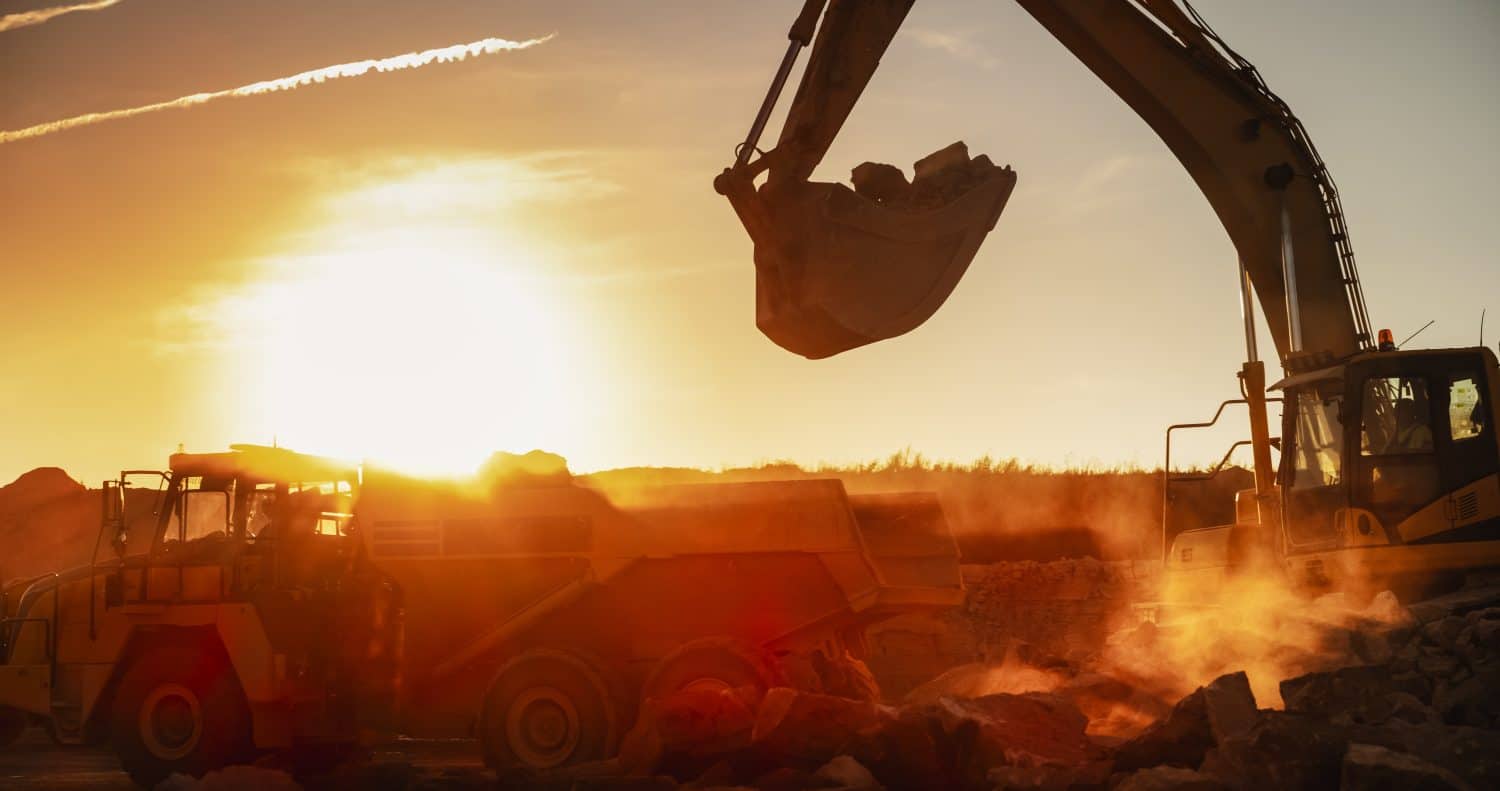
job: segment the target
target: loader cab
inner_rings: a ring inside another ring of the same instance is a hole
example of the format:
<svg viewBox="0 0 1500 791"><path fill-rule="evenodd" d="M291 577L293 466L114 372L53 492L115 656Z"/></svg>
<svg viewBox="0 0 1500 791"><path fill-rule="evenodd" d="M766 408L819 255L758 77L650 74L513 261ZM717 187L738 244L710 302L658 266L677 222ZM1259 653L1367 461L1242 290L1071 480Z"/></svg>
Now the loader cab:
<svg viewBox="0 0 1500 791"><path fill-rule="evenodd" d="M1289 556L1343 549L1500 541L1500 442L1496 441L1495 408L1500 386L1495 354L1486 348L1364 352L1339 365L1289 377L1277 386L1286 392L1282 433L1286 439L1279 476L1284 494L1285 544ZM1304 569L1315 575L1328 569ZM1462 546L1444 551L1461 554Z"/></svg>
<svg viewBox="0 0 1500 791"><path fill-rule="evenodd" d="M104 486L104 520L99 544L110 543L120 558L120 570L106 593L111 602L236 598L255 590L313 586L336 579L339 562L354 543L346 537L359 480L359 468L275 448L236 446L228 453L172 455L168 472L128 471Z"/></svg>

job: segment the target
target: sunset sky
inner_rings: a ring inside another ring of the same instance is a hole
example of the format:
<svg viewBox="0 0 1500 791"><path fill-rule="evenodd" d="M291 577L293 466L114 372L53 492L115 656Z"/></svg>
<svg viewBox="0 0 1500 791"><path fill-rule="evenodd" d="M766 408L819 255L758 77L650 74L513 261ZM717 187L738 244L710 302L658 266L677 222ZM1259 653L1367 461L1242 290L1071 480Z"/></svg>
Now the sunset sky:
<svg viewBox="0 0 1500 791"><path fill-rule="evenodd" d="M232 442L266 442L442 473L471 469L492 450L551 449L580 471L635 464L721 466L775 459L839 462L883 457L902 447L957 461L988 454L1052 464L1158 464L1166 424L1204 418L1236 391L1234 375L1243 356L1232 246L1193 183L1152 131L1025 12L1008 1L920 0L818 176L837 180L866 158L903 165L957 139L1018 171L1021 180L1005 214L948 304L913 334L814 363L780 350L754 329L751 243L712 186L761 99L800 2L395 0L123 0L0 32L0 131L231 88L317 68L484 39L555 37L529 49L173 109L0 145L0 485L34 466L56 465L93 484L124 467L161 467L172 449L217 450ZM1434 318L1418 345L1474 345L1487 306L1490 345L1500 338L1500 224L1493 215L1500 150L1500 5L1489 0L1293 2L1198 1L1196 7L1302 117L1341 186L1373 322L1403 337ZM0 0L0 17L68 3ZM1217 457L1228 434L1193 452Z"/></svg>

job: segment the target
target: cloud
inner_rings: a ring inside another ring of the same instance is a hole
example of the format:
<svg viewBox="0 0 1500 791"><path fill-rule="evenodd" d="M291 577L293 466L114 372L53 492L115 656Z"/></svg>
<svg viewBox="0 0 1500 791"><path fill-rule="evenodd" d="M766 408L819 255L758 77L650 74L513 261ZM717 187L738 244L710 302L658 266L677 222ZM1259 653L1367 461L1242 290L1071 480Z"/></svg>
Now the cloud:
<svg viewBox="0 0 1500 791"><path fill-rule="evenodd" d="M984 48L971 41L966 35L939 31L931 29L917 29L910 32L911 37L922 47L942 52L964 62L989 70L999 67L999 60Z"/></svg>
<svg viewBox="0 0 1500 791"><path fill-rule="evenodd" d="M0 32L12 30L44 23L56 17L75 12L103 10L117 4L122 0L96 0L96 1L64 6L58 6L10 14L0 17Z"/></svg>

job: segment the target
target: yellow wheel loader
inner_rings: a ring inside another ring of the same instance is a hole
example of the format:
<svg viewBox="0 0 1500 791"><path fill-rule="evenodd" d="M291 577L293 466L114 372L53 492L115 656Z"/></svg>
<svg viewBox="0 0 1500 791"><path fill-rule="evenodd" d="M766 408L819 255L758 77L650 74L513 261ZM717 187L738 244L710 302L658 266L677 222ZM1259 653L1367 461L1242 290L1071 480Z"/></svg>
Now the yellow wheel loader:
<svg viewBox="0 0 1500 791"><path fill-rule="evenodd" d="M1172 574L1214 585L1227 571L1265 560L1310 584L1424 585L1465 570L1500 565L1500 441L1496 428L1500 383L1495 354L1485 347L1399 351L1388 331L1372 334L1339 192L1302 124L1250 63L1226 44L1185 0L1016 0L1147 123L1185 167L1213 208L1236 249L1248 356L1239 373L1241 397L1222 404L1212 421L1169 428L1163 497L1169 513L1174 487L1191 477L1171 472L1172 432L1216 423L1231 407L1248 411L1255 489L1240 494L1235 524L1163 534L1163 558ZM960 149L940 152L919 163L910 183L897 168L867 163L852 171L853 186L808 182L915 0L807 0L789 35L790 43L750 132L713 186L728 198L754 244L757 325L772 341L814 360L905 333L933 314L956 285L1004 207L1016 174ZM757 145L801 49L813 49L776 146L764 152ZM1286 375L1269 389L1256 346L1254 306L1257 296ZM1281 404L1281 438L1269 434L1268 402Z"/></svg>
<svg viewBox="0 0 1500 791"><path fill-rule="evenodd" d="M38 720L62 743L110 743L130 777L148 788L175 771L196 775L273 750L322 761L337 758L357 742L361 728L387 725L395 702L401 620L395 588L368 565L356 541L342 532L358 482L358 469L311 457L234 453L172 456L170 472L128 471L103 486L103 522L90 564L6 587L0 633L0 710Z"/></svg>

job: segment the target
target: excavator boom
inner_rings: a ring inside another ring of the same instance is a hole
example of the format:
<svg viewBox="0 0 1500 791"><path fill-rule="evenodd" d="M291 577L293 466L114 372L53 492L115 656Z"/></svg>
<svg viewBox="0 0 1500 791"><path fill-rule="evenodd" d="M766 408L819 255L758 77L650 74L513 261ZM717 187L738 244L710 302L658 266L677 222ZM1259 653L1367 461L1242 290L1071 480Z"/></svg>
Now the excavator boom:
<svg viewBox="0 0 1500 791"><path fill-rule="evenodd" d="M806 357L823 357L909 331L928 319L951 293L1008 200L1016 175L982 157L935 155L917 166L913 184L889 166L863 165L854 172L855 188L808 181L872 75L914 0L830 0L777 147L751 163L748 156L780 85L779 79L738 162L716 180L716 187L730 199L755 244L758 326L775 342ZM1188 4L1174 0L1016 0L1150 125L1189 172L1225 227L1256 294L1283 362L1298 369L1374 346L1337 189L1301 124L1248 63L1221 41ZM821 0L808 0L792 36L807 40ZM957 164L935 187L933 160ZM767 180L758 190L753 181L764 171Z"/></svg>
<svg viewBox="0 0 1500 791"><path fill-rule="evenodd" d="M1190 174L1208 200L1234 244L1258 296L1282 360L1298 354L1343 357L1373 345L1337 191L1324 164L1291 110L1265 86L1252 66L1229 49L1191 9L1168 0L1016 0L1024 8L1153 128ZM1283 270L1294 272L1293 288L1288 290ZM1293 339L1293 325L1300 325L1300 339ZM1288 316L1289 305L1299 316Z"/></svg>

